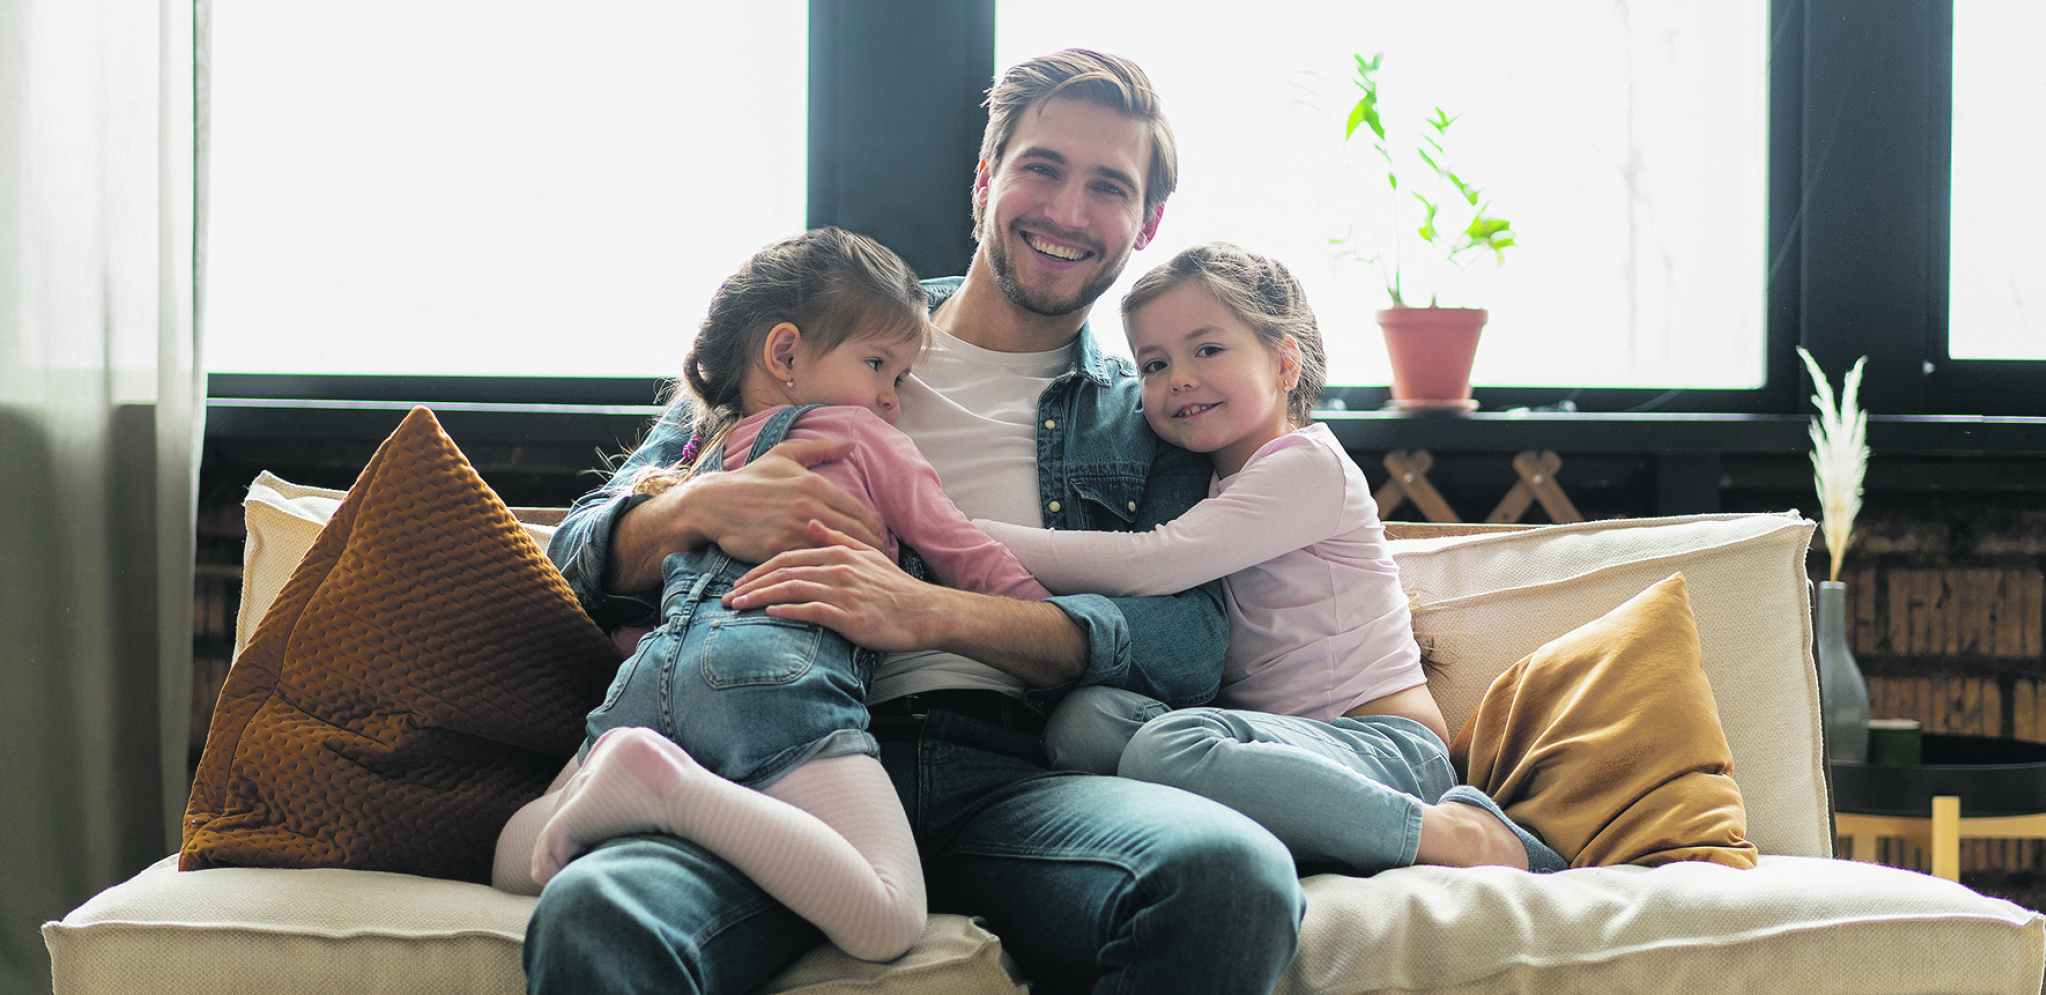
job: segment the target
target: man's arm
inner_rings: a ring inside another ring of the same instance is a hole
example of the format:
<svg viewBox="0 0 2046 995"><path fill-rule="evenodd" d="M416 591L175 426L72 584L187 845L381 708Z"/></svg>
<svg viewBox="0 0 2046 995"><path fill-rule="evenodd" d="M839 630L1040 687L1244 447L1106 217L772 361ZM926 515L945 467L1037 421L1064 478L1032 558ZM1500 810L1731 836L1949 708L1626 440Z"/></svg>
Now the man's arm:
<svg viewBox="0 0 2046 995"><path fill-rule="evenodd" d="M872 546L818 523L804 537L815 546L778 554L739 579L725 602L736 609L764 608L771 615L825 625L859 645L886 652L939 650L957 653L1008 673L1033 687L1051 687L1077 680L1086 670L1089 654L1088 636L1070 616L1051 603L972 593L916 580Z"/></svg>
<svg viewBox="0 0 2046 995"><path fill-rule="evenodd" d="M1229 635L1229 625L1220 580L1212 580L1175 594L1146 597L1109 597L1087 594L1056 597L1050 602L1065 611L1089 640L1088 663L1075 684L1102 684L1134 691L1180 708L1209 702L1219 690ZM1156 447L1129 530L1145 532L1176 520L1206 497L1214 473L1207 457L1155 443ZM1052 687L1032 696L1043 704L1055 699L1070 688ZM1133 397L1124 418L1139 419ZM1125 395L1136 391L1133 382L1118 385ZM1081 522L1066 522L1066 528L1091 527Z"/></svg>
<svg viewBox="0 0 2046 995"><path fill-rule="evenodd" d="M809 468L821 463L846 457L852 446L845 440L786 441L749 464L733 470L697 475L625 511L617 522L603 582L607 591L638 591L660 586L661 564L668 554L713 542L741 561L759 562L779 552L807 545L806 528L811 521L832 523L832 528L879 542L877 528L864 504Z"/></svg>
<svg viewBox="0 0 2046 995"><path fill-rule="evenodd" d="M807 468L842 455L840 444L827 442L784 443L746 467L698 476L655 497L628 494L629 482L642 467L677 463L690 440L688 411L677 404L664 413L643 443L618 467L604 486L576 501L550 543L548 553L590 615L604 627L648 622L658 611L661 564L667 555L714 540L736 556L756 561L805 543L804 532L810 520L828 521L847 534L878 537L878 527L862 504Z"/></svg>
<svg viewBox="0 0 2046 995"><path fill-rule="evenodd" d="M914 579L875 549L817 525L807 538L817 546L780 554L741 577L725 600L733 609L763 608L768 614L827 626L859 645L888 652L927 650L951 651L1008 673L1033 688L1032 697L1053 700L1075 684L1106 684L1127 688L1180 707L1210 700L1218 688L1228 628L1217 581L1168 597L1123 598L1077 595L1036 602L959 591Z"/></svg>

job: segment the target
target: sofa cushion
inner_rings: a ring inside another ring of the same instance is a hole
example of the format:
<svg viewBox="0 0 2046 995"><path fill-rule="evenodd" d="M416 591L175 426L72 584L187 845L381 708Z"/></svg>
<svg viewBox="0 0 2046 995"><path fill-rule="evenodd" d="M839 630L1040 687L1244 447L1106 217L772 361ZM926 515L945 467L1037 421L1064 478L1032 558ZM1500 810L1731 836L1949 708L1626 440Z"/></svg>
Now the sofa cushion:
<svg viewBox="0 0 2046 995"><path fill-rule="evenodd" d="M1763 853L1831 856L1830 796L1824 773L1805 560L1814 523L1791 513L1720 515L1590 522L1468 536L1393 540L1390 545L1414 604L1414 629L1435 669L1428 681L1451 729L1460 728L1501 672L1542 645L1600 616L1672 573L1684 573L1704 667L1730 748L1747 819L1746 837Z"/></svg>
<svg viewBox="0 0 2046 995"><path fill-rule="evenodd" d="M261 619L225 681L193 785L184 828L183 866L342 867L487 881L496 834L512 811L541 791L583 740L582 721L614 674L618 652L582 611L557 571L424 408L415 408L376 453Z"/></svg>
<svg viewBox="0 0 2046 995"><path fill-rule="evenodd" d="M1451 743L1451 757L1466 780L1491 796L1517 821L1532 828L1576 867L1624 863L1652 866L1677 860L1706 860L1745 870L1755 864L1755 848L1744 839L1745 818L1739 788L1730 775L1731 756L1701 664L1698 639L1681 572L1662 580L1605 615L1539 648L1501 673Z"/></svg>
<svg viewBox="0 0 2046 995"><path fill-rule="evenodd" d="M245 528L240 602L237 615L234 655L239 656L262 617L341 503L347 492L289 482L263 470L250 485L243 501ZM520 525L542 551L546 548L556 528L521 519Z"/></svg>
<svg viewBox="0 0 2046 995"><path fill-rule="evenodd" d="M1885 866L1830 859L1764 856L1752 871L1699 862L1581 868L1541 876L1506 868L1407 867L1364 878L1322 875L1304 881L1308 902L1300 949L1274 995L1358 995L1372 993L1607 995L1617 992L1731 992L1791 995L1889 995L2038 992L2046 960L2046 934L2041 915L1945 880Z"/></svg>
<svg viewBox="0 0 2046 995"><path fill-rule="evenodd" d="M328 869L222 868L181 873L170 856L42 929L52 959L54 995L266 995L374 992L384 995L519 995L526 990L520 952L535 900L477 884L391 873ZM887 995L1017 995L1019 982L997 939L975 919L937 914L912 952L886 966L860 962L822 944L753 995L874 995L874 977L887 975Z"/></svg>
<svg viewBox="0 0 2046 995"><path fill-rule="evenodd" d="M1501 992L1738 991L1792 995L2036 991L2046 963L2046 918L1938 878L1869 864L1773 854L1831 847L1823 782L1817 780L1816 695L1799 577L1812 524L1790 516L1745 516L1550 527L1512 534L1394 542L1407 583L1421 605L1416 628L1451 669L1430 679L1458 728L1500 671L1677 570L1686 574L1703 657L1747 800L1753 840L1769 832L1757 869L1743 872L1707 863L1582 868L1545 876L1498 868L1406 867L1366 878L1321 875L1304 881L1308 901L1299 954L1277 990L1284 995ZM44 928L58 994L375 991L389 993L522 990L517 942L532 901L473 885L392 874L236 868L180 873L167 860ZM822 945L767 990L821 995L1015 992L1015 975L958 916L933 916L933 930L905 960L883 967L860 964ZM924 959L935 935L962 937L947 960ZM1815 787L1802 800L1790 797L1798 780Z"/></svg>

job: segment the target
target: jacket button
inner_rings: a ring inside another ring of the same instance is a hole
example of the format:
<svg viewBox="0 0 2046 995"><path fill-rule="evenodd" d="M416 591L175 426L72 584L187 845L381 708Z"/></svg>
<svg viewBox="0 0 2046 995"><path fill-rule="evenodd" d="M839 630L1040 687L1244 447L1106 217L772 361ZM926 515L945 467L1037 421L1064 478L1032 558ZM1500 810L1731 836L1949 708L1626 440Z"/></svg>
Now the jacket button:
<svg viewBox="0 0 2046 995"><path fill-rule="evenodd" d="M1061 503L1055 500L1048 503L1048 510L1053 513L1058 513L1061 509Z"/></svg>
<svg viewBox="0 0 2046 995"><path fill-rule="evenodd" d="M1133 513L1137 512L1138 506L1135 501L1130 501L1127 505L1128 510Z"/></svg>
<svg viewBox="0 0 2046 995"><path fill-rule="evenodd" d="M1048 430L1056 428L1056 421L1053 419L1046 419L1043 424L1043 427Z"/></svg>

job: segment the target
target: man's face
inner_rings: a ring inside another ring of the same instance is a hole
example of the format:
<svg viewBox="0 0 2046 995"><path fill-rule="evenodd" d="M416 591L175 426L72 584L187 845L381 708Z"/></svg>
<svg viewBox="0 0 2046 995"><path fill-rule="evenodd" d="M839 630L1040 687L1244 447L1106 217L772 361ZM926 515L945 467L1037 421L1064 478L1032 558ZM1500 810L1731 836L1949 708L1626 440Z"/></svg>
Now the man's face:
<svg viewBox="0 0 2046 995"><path fill-rule="evenodd" d="M999 287L1014 304L1040 316L1062 316L1084 311L1118 279L1133 249L1149 243L1157 218L1145 218L1143 185L1153 149L1145 123L1089 101L1054 97L1022 115L999 164L976 175L975 195L986 213L982 244Z"/></svg>

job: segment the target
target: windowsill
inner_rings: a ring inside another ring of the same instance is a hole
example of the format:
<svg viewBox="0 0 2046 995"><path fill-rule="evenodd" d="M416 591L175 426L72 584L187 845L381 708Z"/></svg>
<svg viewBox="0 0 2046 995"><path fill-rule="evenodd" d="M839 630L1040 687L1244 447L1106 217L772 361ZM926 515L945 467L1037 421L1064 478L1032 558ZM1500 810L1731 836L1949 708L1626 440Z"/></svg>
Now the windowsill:
<svg viewBox="0 0 2046 995"><path fill-rule="evenodd" d="M1347 448L1359 451L1418 449L1447 452L1512 452L1529 449L1610 453L1788 453L1809 450L1809 417L1791 415L1708 413L1573 413L1534 411L1481 411L1469 414L1412 414L1381 411L1326 411L1317 415ZM493 402L433 402L428 405L451 435L459 439L573 443L637 438L661 409L654 405L517 404ZM391 433L413 402L228 398L208 399L206 435L221 438L269 437L378 440ZM1937 415L1871 415L1868 441L1873 452L2046 454L2046 417Z"/></svg>
<svg viewBox="0 0 2046 995"><path fill-rule="evenodd" d="M1426 449L1433 451L1519 451L1529 449L1613 453L1789 453L1810 450L1809 417L1794 415L1703 413L1572 413L1527 411L1477 412L1469 414L1411 414L1382 411L1331 411L1318 415L1350 450ZM1926 415L1870 415L1868 443L1873 453L2046 454L2046 417Z"/></svg>
<svg viewBox="0 0 2046 995"><path fill-rule="evenodd" d="M426 404L452 438L506 441L580 443L596 440L637 439L661 409L655 405L595 405L433 401ZM250 438L265 437L378 440L388 436L416 402L386 400L318 400L216 397L207 399L206 436L214 438Z"/></svg>

